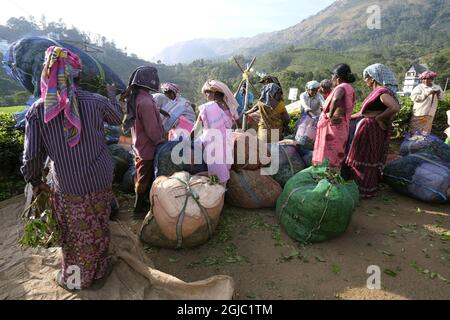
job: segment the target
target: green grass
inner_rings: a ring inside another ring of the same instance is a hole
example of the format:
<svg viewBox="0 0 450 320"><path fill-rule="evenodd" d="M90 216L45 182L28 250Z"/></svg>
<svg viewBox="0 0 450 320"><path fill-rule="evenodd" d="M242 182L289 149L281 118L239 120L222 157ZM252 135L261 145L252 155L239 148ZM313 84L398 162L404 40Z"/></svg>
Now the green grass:
<svg viewBox="0 0 450 320"><path fill-rule="evenodd" d="M23 110L27 107L23 106L11 106L9 107L0 107L0 113L4 113L9 114L15 113Z"/></svg>

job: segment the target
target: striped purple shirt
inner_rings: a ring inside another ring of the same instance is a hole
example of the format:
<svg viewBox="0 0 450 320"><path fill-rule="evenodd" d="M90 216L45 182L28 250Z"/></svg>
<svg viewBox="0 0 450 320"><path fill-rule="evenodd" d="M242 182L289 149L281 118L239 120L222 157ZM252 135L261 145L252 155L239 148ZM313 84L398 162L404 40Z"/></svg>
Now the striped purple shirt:
<svg viewBox="0 0 450 320"><path fill-rule="evenodd" d="M82 195L103 190L112 186L114 166L106 144L104 129L104 122L113 125L121 125L122 117L122 111L115 97L106 98L102 96L77 89L76 94L78 99L81 123L81 140L74 148L70 148L64 136L64 116L62 112L47 124L44 123L44 104L41 98L30 109L26 117L25 139L22 172L26 181L36 185L41 181L45 161L48 157L54 162L53 169L53 181L55 190L72 195Z"/></svg>

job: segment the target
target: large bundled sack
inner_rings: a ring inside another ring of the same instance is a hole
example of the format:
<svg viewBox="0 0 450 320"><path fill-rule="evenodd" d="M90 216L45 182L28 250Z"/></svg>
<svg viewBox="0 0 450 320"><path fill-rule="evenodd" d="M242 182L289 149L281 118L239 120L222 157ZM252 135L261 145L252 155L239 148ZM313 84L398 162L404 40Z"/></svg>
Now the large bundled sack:
<svg viewBox="0 0 450 320"><path fill-rule="evenodd" d="M125 174L133 163L134 162L133 157L129 150L122 146L117 144L108 146L109 152L112 157L114 165L114 182L120 183L122 180Z"/></svg>
<svg viewBox="0 0 450 320"><path fill-rule="evenodd" d="M299 172L303 170L306 166L301 156L298 152L298 147L294 144L289 144L284 141L278 144L270 145L272 159L271 164L274 168L278 163L278 169L274 175L271 177L276 181L283 187L285 186L289 179Z"/></svg>
<svg viewBox="0 0 450 320"><path fill-rule="evenodd" d="M312 166L312 162L314 151L310 150L307 149L298 145L297 146L297 151L301 157L305 165L305 168Z"/></svg>
<svg viewBox="0 0 450 320"><path fill-rule="evenodd" d="M306 244L320 242L332 239L341 235L347 230L354 210L359 203L359 193L358 188L355 182L345 182L339 175L332 173L328 167L328 163L326 161L324 164L306 169L299 173L289 180L282 194L279 198L277 204L277 215L282 225L287 232L289 236L296 240Z"/></svg>
<svg viewBox="0 0 450 320"><path fill-rule="evenodd" d="M387 164L384 170L384 181L395 190L403 194L422 201L433 203L447 203L450 199L450 164L442 161L439 157L424 153L415 153Z"/></svg>
<svg viewBox="0 0 450 320"><path fill-rule="evenodd" d="M272 177L268 176L262 175L260 170L251 171L247 170L241 170L236 172L231 170L230 175L230 179L227 186L226 200L228 204L239 208L250 209L273 208L276 206L276 202L282 191L282 187Z"/></svg>
<svg viewBox="0 0 450 320"><path fill-rule="evenodd" d="M178 172L185 171L194 174L209 171L203 159L202 149L196 150L194 145L195 144L187 140L180 139L179 141L170 141L158 146L155 156L154 162L155 172L155 177L166 176L170 176ZM195 159L195 152L197 151L200 159ZM172 158L172 154L176 157L176 161ZM179 160L179 163L175 163Z"/></svg>
<svg viewBox="0 0 450 320"><path fill-rule="evenodd" d="M407 135L400 149L400 155L405 156L416 153L424 153L436 156L445 162L450 163L450 147L437 137L431 134L417 134L413 135Z"/></svg>
<svg viewBox="0 0 450 320"><path fill-rule="evenodd" d="M140 238L144 242L157 247L168 248L188 248L202 245L211 238L218 224L224 204L225 188L219 184L210 184L210 178L202 176L192 176L186 172L179 172L170 177L160 177L155 180L150 194L152 206L151 210L145 219L140 232Z"/></svg>
<svg viewBox="0 0 450 320"><path fill-rule="evenodd" d="M104 123L104 126L105 138L108 145L118 144L121 136L121 130L120 126L115 126Z"/></svg>
<svg viewBox="0 0 450 320"><path fill-rule="evenodd" d="M108 83L115 83L119 92L125 90L125 86L121 79L108 67L84 51L62 40L55 40L44 37L25 37L13 43L4 54L3 65L10 76L19 84L36 97L40 97L40 79L46 51L50 46L57 46L64 47L70 50L80 57L83 66L80 78L80 87L85 90L96 93L105 93L105 85Z"/></svg>
<svg viewBox="0 0 450 320"><path fill-rule="evenodd" d="M314 117L314 118L307 114L303 114L299 121L299 123L295 138L296 141L303 147L309 150L313 150L314 148L319 117Z"/></svg>
<svg viewBox="0 0 450 320"><path fill-rule="evenodd" d="M267 151L267 144L259 140L256 135L235 131L232 135L234 146L234 165L232 166L233 170L256 170L261 168L261 167L270 163L270 152Z"/></svg>

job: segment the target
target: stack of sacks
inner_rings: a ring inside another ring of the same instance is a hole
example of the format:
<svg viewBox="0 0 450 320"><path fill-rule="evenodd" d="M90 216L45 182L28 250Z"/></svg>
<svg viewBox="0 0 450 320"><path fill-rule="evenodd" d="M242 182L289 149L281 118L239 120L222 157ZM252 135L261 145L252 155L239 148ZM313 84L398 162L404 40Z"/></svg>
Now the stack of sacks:
<svg viewBox="0 0 450 320"><path fill-rule="evenodd" d="M234 164L230 173L230 179L227 186L226 202L230 205L241 208L248 209L270 208L275 206L278 197L282 191L281 187L273 178L268 175L264 175L262 167L271 163L270 151L267 145L259 140L256 136L239 132L233 132L234 148Z"/></svg>

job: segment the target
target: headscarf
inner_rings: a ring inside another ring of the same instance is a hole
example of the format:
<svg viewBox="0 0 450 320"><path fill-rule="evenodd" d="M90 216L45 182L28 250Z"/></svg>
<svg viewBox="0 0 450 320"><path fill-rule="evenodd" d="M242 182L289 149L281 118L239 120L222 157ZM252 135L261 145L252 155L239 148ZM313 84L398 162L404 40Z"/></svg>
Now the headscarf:
<svg viewBox="0 0 450 320"><path fill-rule="evenodd" d="M320 88L320 84L319 82L314 80L315 81L311 81L306 84L306 90L311 90L318 89Z"/></svg>
<svg viewBox="0 0 450 320"><path fill-rule="evenodd" d="M122 95L121 99L127 101L127 114L123 126L124 131L128 131L134 124L136 117L136 103L135 105L136 96L138 92L135 88L136 86L145 88L158 93L160 82L157 69L153 67L147 66L141 66L136 69L131 75L128 83L128 87L124 94Z"/></svg>
<svg viewBox="0 0 450 320"><path fill-rule="evenodd" d="M230 110L231 113L234 119L238 119L239 117L237 110L239 106L239 104L234 96L234 95L228 87L227 85L217 80L208 80L204 85L202 89L202 93L205 95L206 91L219 92L223 93L224 95L224 100Z"/></svg>
<svg viewBox="0 0 450 320"><path fill-rule="evenodd" d="M180 87L177 85L173 83L165 83L161 84L161 91L164 93L170 91L174 92L177 98L180 96L181 92Z"/></svg>
<svg viewBox="0 0 450 320"><path fill-rule="evenodd" d="M41 76L41 95L44 102L44 123L48 123L62 112L64 112L64 135L70 147L73 148L79 143L81 135L81 123L78 103L75 92L74 79L78 77L81 70L81 61L79 57L67 49L55 46L47 48L45 55L44 66Z"/></svg>
<svg viewBox="0 0 450 320"><path fill-rule="evenodd" d="M273 83L277 84L280 88L282 88L281 84L278 78L274 76L269 75L265 75L267 76L262 77L259 83L266 83L267 81L267 84Z"/></svg>
<svg viewBox="0 0 450 320"><path fill-rule="evenodd" d="M365 69L363 73L364 80L369 76L375 80L378 83L391 90L395 97L398 89L397 81L395 76L393 72L386 66L382 64L373 64Z"/></svg>
<svg viewBox="0 0 450 320"><path fill-rule="evenodd" d="M419 77L420 80L426 80L431 79L431 80L436 78L437 77L437 73L436 73L432 71L426 71L422 73Z"/></svg>
<svg viewBox="0 0 450 320"><path fill-rule="evenodd" d="M259 100L262 103L273 109L277 106L271 106L271 99L269 98L274 98L277 93L282 93L281 87L274 83L271 83L264 86L261 92L261 96Z"/></svg>

